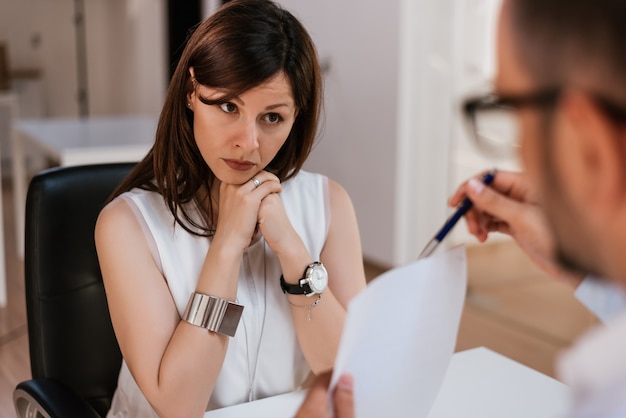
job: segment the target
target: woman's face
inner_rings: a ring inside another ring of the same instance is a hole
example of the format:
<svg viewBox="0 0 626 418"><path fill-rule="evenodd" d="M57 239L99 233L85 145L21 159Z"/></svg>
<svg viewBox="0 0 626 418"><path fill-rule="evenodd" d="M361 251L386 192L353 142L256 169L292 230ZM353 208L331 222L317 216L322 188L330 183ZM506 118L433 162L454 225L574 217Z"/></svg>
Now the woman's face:
<svg viewBox="0 0 626 418"><path fill-rule="evenodd" d="M201 100L218 100L225 95L224 91L196 84L195 90L188 94L189 107L194 113L193 131L196 143L205 161L220 182L232 184L243 184L268 165L285 142L290 132L296 116L296 109L289 80L282 72L262 84L245 92L229 101L210 105ZM193 77L193 67L190 70Z"/></svg>

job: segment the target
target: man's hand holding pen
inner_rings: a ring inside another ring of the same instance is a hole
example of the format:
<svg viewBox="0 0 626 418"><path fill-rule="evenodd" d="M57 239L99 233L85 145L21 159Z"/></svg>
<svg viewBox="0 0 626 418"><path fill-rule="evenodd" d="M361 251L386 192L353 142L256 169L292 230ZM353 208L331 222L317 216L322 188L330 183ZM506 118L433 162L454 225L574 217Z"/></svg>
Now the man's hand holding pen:
<svg viewBox="0 0 626 418"><path fill-rule="evenodd" d="M499 232L511 236L531 259L541 268L553 277L567 281L575 285L579 284L582 278L574 277L558 268L554 261L553 240L537 198L536 191L531 189L524 174L504 171L498 171L488 188L476 178L472 178L460 185L448 202L450 207L457 207L466 197L472 201L474 205L466 212L465 217L469 232L477 238L480 242L484 242L492 232Z"/></svg>
<svg viewBox="0 0 626 418"><path fill-rule="evenodd" d="M456 224L472 207L472 200L465 196L460 196L457 203L455 204L456 210L446 221L439 231L436 234L428 243L419 255L418 259L424 258L431 255ZM488 185L495 179L496 170L494 169L482 174L479 184Z"/></svg>

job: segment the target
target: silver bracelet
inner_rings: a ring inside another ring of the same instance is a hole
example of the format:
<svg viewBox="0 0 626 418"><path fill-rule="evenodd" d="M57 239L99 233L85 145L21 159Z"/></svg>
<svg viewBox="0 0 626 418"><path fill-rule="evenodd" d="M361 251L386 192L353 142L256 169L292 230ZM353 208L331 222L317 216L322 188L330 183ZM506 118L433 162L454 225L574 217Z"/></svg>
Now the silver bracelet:
<svg viewBox="0 0 626 418"><path fill-rule="evenodd" d="M193 292L190 298L183 317L185 321L193 325L207 329L207 330L231 337L235 335L244 307L224 299L195 292Z"/></svg>
<svg viewBox="0 0 626 418"><path fill-rule="evenodd" d="M315 301L310 304L306 305L299 305L295 304L290 301L289 302L290 305L295 307L298 308L302 308L307 309L307 317L308 321L311 321L311 309L317 306L319 303L321 299L322 294L318 294L318 296Z"/></svg>

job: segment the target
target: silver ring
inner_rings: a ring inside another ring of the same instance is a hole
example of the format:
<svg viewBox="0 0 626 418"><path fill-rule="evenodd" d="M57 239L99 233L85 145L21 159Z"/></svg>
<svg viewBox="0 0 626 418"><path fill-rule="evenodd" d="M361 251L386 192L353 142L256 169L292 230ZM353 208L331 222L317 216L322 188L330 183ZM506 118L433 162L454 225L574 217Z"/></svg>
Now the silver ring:
<svg viewBox="0 0 626 418"><path fill-rule="evenodd" d="M255 189L259 187L260 185L261 187L262 182L260 181L255 177L252 180L252 181L255 187Z"/></svg>

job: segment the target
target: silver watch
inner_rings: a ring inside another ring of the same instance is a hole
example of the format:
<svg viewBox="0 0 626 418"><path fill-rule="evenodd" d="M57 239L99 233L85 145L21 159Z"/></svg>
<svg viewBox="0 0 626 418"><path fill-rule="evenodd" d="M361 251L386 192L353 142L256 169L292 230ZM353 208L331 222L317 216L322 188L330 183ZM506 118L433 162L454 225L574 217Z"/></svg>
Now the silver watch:
<svg viewBox="0 0 626 418"><path fill-rule="evenodd" d="M296 295L302 295L311 296L322 293L326 288L328 284L328 274L324 266L321 262L313 262L307 266L303 274L303 277L299 279L297 284L291 284L287 283L281 274L280 283L283 293L286 293Z"/></svg>

